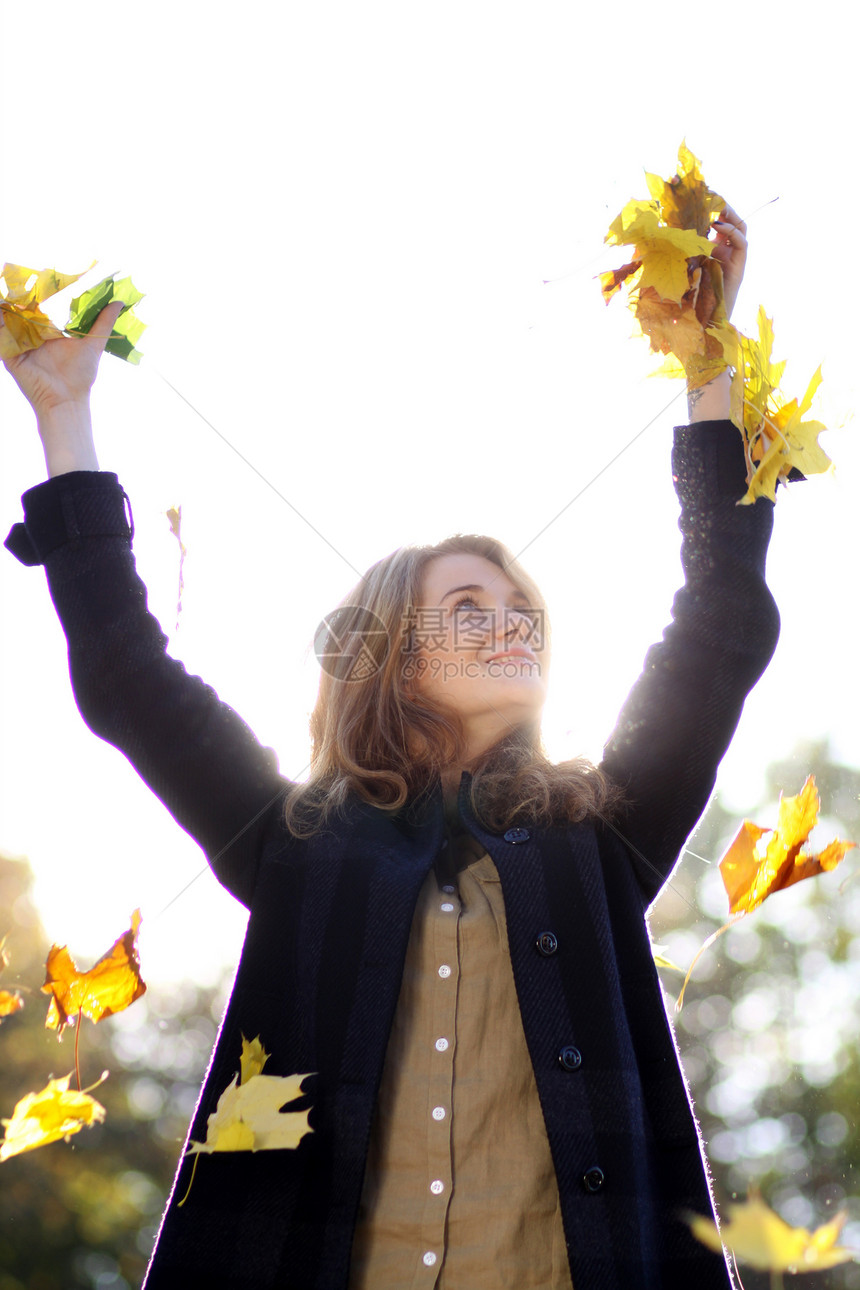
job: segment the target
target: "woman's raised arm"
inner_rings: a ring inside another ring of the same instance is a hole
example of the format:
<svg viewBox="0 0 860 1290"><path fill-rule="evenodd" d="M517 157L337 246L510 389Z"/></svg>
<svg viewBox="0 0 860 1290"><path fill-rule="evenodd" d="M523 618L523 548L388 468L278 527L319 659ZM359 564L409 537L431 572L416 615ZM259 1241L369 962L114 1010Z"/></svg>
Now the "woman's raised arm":
<svg viewBox="0 0 860 1290"><path fill-rule="evenodd" d="M90 409L90 393L106 343L124 306L117 301L101 310L88 336L54 340L6 360L5 365L34 411L50 477L74 471L99 469L93 437Z"/></svg>
<svg viewBox="0 0 860 1290"><path fill-rule="evenodd" d="M243 902L250 902L263 838L278 817L286 782L279 776L276 759L214 691L167 654L167 640L147 606L146 588L136 574L126 497L115 475L98 471L88 401L103 350L121 306L113 304L102 310L89 337L54 340L5 362L35 413L50 479L24 494L24 523L14 526L6 545L26 565L44 564L51 594L68 642L70 671L78 709L92 731L121 750L174 817L201 845L220 880Z"/></svg>

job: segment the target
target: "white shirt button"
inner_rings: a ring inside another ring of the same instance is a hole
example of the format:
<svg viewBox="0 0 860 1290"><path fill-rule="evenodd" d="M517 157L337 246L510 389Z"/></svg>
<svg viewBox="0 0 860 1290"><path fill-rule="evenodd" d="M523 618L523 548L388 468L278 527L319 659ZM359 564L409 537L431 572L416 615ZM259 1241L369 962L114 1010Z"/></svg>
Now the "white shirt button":
<svg viewBox="0 0 860 1290"><path fill-rule="evenodd" d="M438 1179L431 1182L430 1187L431 1193L438 1195L444 1191L444 1182Z"/></svg>
<svg viewBox="0 0 860 1290"><path fill-rule="evenodd" d="M440 1121L444 1119L446 1114L445 1108L441 1106L433 1107L432 1118L435 1120Z"/></svg>
<svg viewBox="0 0 860 1290"><path fill-rule="evenodd" d="M442 964L438 969L438 975L444 979L450 977L452 969L448 964Z"/></svg>
<svg viewBox="0 0 860 1290"><path fill-rule="evenodd" d="M431 1251L427 1251L423 1256L423 1262L425 1266L431 1267L436 1264L437 1257L435 1253Z"/></svg>
<svg viewBox="0 0 860 1290"><path fill-rule="evenodd" d="M455 886L448 884L442 886L442 891L448 894L453 894L455 891Z"/></svg>
<svg viewBox="0 0 860 1290"><path fill-rule="evenodd" d="M446 1051L449 1045L447 1039L443 1037L440 1038L435 1041L435 1047L437 1051L442 1052Z"/></svg>
<svg viewBox="0 0 860 1290"><path fill-rule="evenodd" d="M440 908L442 912L452 912L454 909L454 905L449 902L445 902L441 904Z"/></svg>

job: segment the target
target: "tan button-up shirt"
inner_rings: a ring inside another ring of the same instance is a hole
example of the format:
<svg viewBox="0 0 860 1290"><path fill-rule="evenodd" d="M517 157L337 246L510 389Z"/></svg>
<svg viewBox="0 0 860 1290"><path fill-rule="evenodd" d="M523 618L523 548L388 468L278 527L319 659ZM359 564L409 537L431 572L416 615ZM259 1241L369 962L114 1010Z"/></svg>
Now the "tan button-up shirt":
<svg viewBox="0 0 860 1290"><path fill-rule="evenodd" d="M555 1174L520 1015L509 954L503 897L497 872L488 854L467 834L454 842L454 863L443 887L432 871L421 889L412 926L402 984L385 1061L351 1263L350 1290L572 1290Z"/></svg>

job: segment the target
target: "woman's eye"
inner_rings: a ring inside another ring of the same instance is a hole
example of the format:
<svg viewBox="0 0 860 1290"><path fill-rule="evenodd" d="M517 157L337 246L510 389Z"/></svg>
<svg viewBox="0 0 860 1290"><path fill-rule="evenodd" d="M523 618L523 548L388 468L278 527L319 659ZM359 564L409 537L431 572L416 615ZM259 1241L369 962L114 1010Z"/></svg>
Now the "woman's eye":
<svg viewBox="0 0 860 1290"><path fill-rule="evenodd" d="M477 602L473 596L469 595L455 602L453 606L454 611L464 608L478 609L479 607Z"/></svg>

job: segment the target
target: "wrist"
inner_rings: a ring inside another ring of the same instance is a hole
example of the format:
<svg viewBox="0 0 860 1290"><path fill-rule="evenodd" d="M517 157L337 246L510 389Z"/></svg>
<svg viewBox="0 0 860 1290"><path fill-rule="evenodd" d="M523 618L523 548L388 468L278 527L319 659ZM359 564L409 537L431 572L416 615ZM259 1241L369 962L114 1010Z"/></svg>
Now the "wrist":
<svg viewBox="0 0 860 1290"><path fill-rule="evenodd" d="M731 376L729 371L725 370L705 385L687 391L689 421L723 420L730 418L731 402Z"/></svg>
<svg viewBox="0 0 860 1290"><path fill-rule="evenodd" d="M78 470L99 470L93 438L89 399L71 400L38 409L36 413L39 434L42 442L49 477Z"/></svg>

